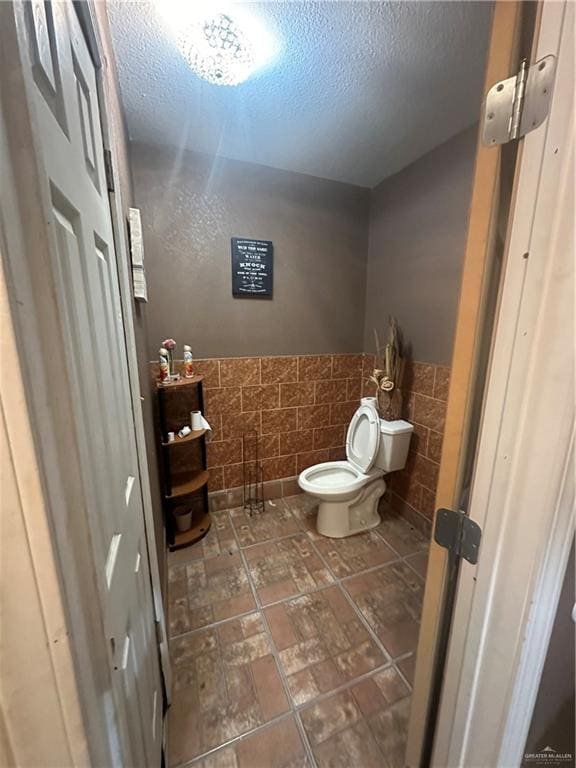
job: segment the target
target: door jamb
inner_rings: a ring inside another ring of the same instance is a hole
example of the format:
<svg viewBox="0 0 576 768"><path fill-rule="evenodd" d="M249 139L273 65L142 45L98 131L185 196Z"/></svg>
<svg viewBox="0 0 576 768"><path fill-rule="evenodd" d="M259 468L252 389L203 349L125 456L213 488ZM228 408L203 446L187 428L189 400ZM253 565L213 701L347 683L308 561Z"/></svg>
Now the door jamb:
<svg viewBox="0 0 576 768"><path fill-rule="evenodd" d="M471 447L469 443L472 412L478 388L476 379L484 342L485 309L494 268L494 250L498 223L499 171L502 162L500 150L477 145L456 328L444 436L436 497L436 507L459 509L462 482L467 454ZM420 628L405 760L411 768L424 765L429 758L432 745L429 733L435 726L436 713L431 710L434 679L438 662L440 628L444 618L444 603L449 572L447 553L431 539ZM519 51L523 3L495 0L484 80L485 91L493 83L507 76L516 65Z"/></svg>
<svg viewBox="0 0 576 768"><path fill-rule="evenodd" d="M552 52L559 57L555 88L548 122L524 138L501 295L469 515L485 529L478 566L465 565L461 574L432 765L515 765L520 764L574 531L574 318L569 316L574 306L574 234L571 224L574 182L574 104L569 59L570 39L560 47L561 35L573 35L574 7L571 3L544 2L536 58Z"/></svg>

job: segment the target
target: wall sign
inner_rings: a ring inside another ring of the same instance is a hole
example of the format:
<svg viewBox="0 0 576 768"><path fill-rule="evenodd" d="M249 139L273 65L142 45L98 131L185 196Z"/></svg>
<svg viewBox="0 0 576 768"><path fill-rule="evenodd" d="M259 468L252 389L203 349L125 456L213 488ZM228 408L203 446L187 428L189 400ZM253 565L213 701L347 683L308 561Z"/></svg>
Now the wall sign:
<svg viewBox="0 0 576 768"><path fill-rule="evenodd" d="M273 288L273 245L271 241L237 238L231 238L232 264L232 293L234 297L271 297Z"/></svg>

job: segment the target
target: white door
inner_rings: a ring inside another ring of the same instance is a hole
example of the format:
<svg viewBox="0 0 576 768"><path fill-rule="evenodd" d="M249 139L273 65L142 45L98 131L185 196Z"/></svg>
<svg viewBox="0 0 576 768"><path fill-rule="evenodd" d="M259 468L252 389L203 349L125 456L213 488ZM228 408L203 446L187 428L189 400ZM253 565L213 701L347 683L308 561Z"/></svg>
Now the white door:
<svg viewBox="0 0 576 768"><path fill-rule="evenodd" d="M82 478L89 516L92 551L85 554L95 562L112 683L110 721L119 724L116 758L119 766L159 766L161 758L162 693L136 449L134 425L132 417L124 329L104 163L95 70L72 3L25 3L30 59L24 62L36 87L33 92L34 136L41 172L45 174L49 196L45 213L50 235L58 305L66 346L52 351L61 361L63 375L68 376L73 391L75 431L69 438L76 442L81 458Z"/></svg>

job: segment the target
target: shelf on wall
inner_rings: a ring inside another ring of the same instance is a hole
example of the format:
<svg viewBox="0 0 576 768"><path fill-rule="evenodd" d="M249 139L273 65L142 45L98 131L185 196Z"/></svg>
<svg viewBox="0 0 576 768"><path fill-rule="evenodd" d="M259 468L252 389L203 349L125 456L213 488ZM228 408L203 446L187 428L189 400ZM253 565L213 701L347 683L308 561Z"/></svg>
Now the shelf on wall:
<svg viewBox="0 0 576 768"><path fill-rule="evenodd" d="M157 381L156 385L158 389L167 390L173 390L194 385L196 385L202 381L204 377L200 375L196 375L191 378L182 378L176 381L166 382Z"/></svg>
<svg viewBox="0 0 576 768"><path fill-rule="evenodd" d="M173 541L169 547L171 551L188 546L194 543L206 535L210 527L211 522L209 513L203 513L198 519L194 521L192 526L189 530L182 532L175 531Z"/></svg>
<svg viewBox="0 0 576 768"><path fill-rule="evenodd" d="M168 442L162 442L162 447L167 447L179 445L184 443L191 442L198 439L206 433L206 429L193 431L186 436L181 438L176 435L174 441Z"/></svg>
<svg viewBox="0 0 576 768"><path fill-rule="evenodd" d="M206 470L200 470L192 474L188 472L182 475L174 475L171 485L172 489L171 494L165 496L167 499L171 500L183 497L191 494L197 491L207 484L209 477L209 472Z"/></svg>

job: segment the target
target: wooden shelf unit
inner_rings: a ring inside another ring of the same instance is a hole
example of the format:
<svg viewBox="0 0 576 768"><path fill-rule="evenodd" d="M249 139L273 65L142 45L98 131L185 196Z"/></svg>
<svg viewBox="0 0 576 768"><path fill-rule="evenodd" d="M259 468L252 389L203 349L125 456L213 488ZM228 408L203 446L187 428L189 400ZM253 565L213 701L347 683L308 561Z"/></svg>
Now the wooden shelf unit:
<svg viewBox="0 0 576 768"><path fill-rule="evenodd" d="M196 430L181 438L176 434L190 419L189 410L203 410L203 398L202 375L167 383L157 382L159 429L159 448L161 459L163 504L170 551L191 545L207 534L211 523L208 504L208 488L209 474L206 464L206 430ZM184 506L192 510L192 527L182 533L176 529L174 508ZM169 443L167 434L171 431L176 432L175 439Z"/></svg>

